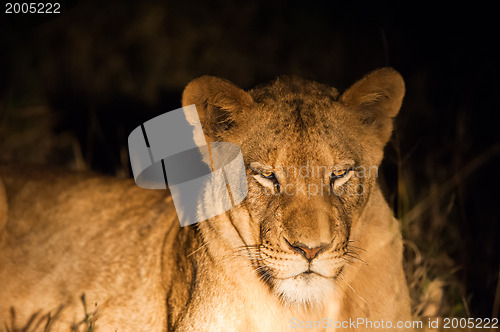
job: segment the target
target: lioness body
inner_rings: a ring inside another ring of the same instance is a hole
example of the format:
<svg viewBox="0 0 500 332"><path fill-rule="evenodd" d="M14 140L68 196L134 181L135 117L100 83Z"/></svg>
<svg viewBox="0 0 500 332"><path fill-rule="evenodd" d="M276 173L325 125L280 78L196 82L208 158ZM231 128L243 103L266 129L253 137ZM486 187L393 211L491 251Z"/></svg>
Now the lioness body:
<svg viewBox="0 0 500 332"><path fill-rule="evenodd" d="M291 165L298 167L309 160L322 164L339 164L339 160L354 160L352 167L380 164L383 147L392 127L383 115L376 114L372 119L350 120L340 112L352 112L360 92L365 98L360 103L372 106L380 99L380 88L367 92L367 77L340 97L334 89L300 80L276 82L268 88L255 89L248 94L227 82L212 78L197 79L186 88L183 105L196 104L208 139L230 141L240 144L248 170L249 194L246 200L229 212L196 225L181 228L169 192L140 189L131 181L79 174L0 168L0 176L6 189L3 195L0 185L0 273L0 322L11 322L11 307L15 310L16 325L23 326L35 312L55 314L60 305L65 305L54 323L53 329L66 331L70 325L81 321L84 315L80 296L84 293L88 313L95 313L95 326L98 331L285 331L304 326L305 322L322 321L320 329L333 330L335 323L363 318L373 321L390 320L394 323L410 319L408 293L402 267L402 246L398 223L384 200L373 175L357 179L353 177L339 187L349 189L364 185L367 191L353 197L304 195L299 189L319 181L290 174L288 179L278 171L278 166ZM273 119L272 110L266 108L269 103L288 106L291 114L300 108L310 113L292 127L285 109ZM325 98L339 114L336 121L322 130L340 131L324 142L320 128L328 119L328 114L314 107L327 108ZM255 165L272 165L279 186L270 184L267 178L255 172ZM400 78L393 71L387 70L374 75L382 87ZM398 111L403 94L386 90L389 101L397 93L390 119ZM260 190L266 186L279 192L265 197ZM282 191L296 189L296 194L289 197ZM233 111L229 121L221 121L221 117ZM353 140L344 150L342 142ZM331 143L339 149L332 152Z"/></svg>
<svg viewBox="0 0 500 332"><path fill-rule="evenodd" d="M154 330L165 323L165 305L162 288L161 246L168 228L174 225L175 215L173 208L166 200L165 193L141 190L132 182L78 174L51 173L23 169L14 172L3 169L0 171L9 199L9 215L4 242L0 248L0 314L2 322L10 322L9 309L14 307L17 321L23 327L31 315L39 311L41 315L56 312L60 305L67 307L61 312L65 315L57 322L65 322L67 331L69 325L80 321L84 316L83 306L79 297L85 293L89 314L96 310L95 303L104 323L103 330L112 330L110 326L126 321L127 330Z"/></svg>

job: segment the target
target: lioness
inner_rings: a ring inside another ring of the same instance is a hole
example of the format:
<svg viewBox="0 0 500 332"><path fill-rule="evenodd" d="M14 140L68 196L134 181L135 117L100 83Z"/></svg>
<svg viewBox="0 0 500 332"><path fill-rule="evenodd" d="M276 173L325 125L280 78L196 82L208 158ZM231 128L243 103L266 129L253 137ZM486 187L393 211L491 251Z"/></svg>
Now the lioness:
<svg viewBox="0 0 500 332"><path fill-rule="evenodd" d="M392 68L383 68L368 74L340 95L335 88L294 77L283 77L247 92L225 80L207 76L192 80L184 90L182 105L196 104L207 140L233 142L241 147L247 172L248 195L243 202L226 213L192 226L180 227L169 192L140 189L132 181L87 174L6 167L0 168L4 189L0 189L0 326L23 327L32 317L31 327L44 315L54 331L67 331L85 317L80 296L85 293L86 310L93 315L95 331L286 331L302 327L314 327L318 330L351 329L350 320L390 321L394 328L397 321L411 320L407 287L402 267L402 242L398 223L384 199L378 184L376 168L381 162L384 146L390 137L393 119L400 109L405 89L402 77ZM359 330L370 330L370 325L358 325Z"/></svg>

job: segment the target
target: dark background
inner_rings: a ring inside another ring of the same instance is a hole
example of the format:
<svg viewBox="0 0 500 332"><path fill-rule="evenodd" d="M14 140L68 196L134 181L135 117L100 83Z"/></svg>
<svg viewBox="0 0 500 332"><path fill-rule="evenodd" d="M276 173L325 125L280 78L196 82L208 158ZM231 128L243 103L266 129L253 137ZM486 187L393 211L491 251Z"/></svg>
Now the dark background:
<svg viewBox="0 0 500 332"><path fill-rule="evenodd" d="M371 70L391 65L405 77L407 92L392 140L387 148L381 180L390 203L401 220L406 243L405 265L416 315L488 317L498 315L500 247L498 243L499 221L500 103L497 95L500 89L497 10L480 2L442 6L420 2L386 1L375 2L287 1L184 1L180 2L130 1L62 1L62 15L37 14L1 16L0 53L0 160L65 166L76 169L91 169L123 177L130 176L126 143L128 133L141 123L157 115L179 107L182 90L191 79L206 74L223 77L247 89L283 74L294 74L335 86L341 91Z"/></svg>

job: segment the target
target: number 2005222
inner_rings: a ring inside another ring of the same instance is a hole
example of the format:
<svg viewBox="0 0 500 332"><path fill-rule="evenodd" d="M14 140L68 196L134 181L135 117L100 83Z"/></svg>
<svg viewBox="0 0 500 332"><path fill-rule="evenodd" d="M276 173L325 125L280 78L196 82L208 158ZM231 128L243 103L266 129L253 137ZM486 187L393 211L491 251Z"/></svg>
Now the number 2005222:
<svg viewBox="0 0 500 332"><path fill-rule="evenodd" d="M28 3L5 3L5 13L8 14L61 14L61 7L60 3L42 3L30 2Z"/></svg>

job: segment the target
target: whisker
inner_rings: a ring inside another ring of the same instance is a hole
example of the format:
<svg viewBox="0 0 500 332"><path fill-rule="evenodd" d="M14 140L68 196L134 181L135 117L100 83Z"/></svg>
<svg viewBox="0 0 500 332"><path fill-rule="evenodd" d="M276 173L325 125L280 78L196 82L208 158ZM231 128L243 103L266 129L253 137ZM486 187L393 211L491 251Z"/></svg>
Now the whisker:
<svg viewBox="0 0 500 332"><path fill-rule="evenodd" d="M346 256L358 261L362 262L363 264L368 265L364 260L359 257L359 254L356 253L351 251L348 251L344 253L344 256Z"/></svg>
<svg viewBox="0 0 500 332"><path fill-rule="evenodd" d="M342 280L357 296L364 302L369 306L368 302L361 296L357 293L353 287L345 280L342 278L345 277L351 281L352 283L352 280L346 275L342 275L342 277L339 273L340 280Z"/></svg>
<svg viewBox="0 0 500 332"><path fill-rule="evenodd" d="M355 263L356 261L356 260L343 257L341 257L341 259L348 263Z"/></svg>
<svg viewBox="0 0 500 332"><path fill-rule="evenodd" d="M198 248L196 249L192 252L185 257L189 257L193 255L199 251L203 249L206 249L208 245L208 241L207 243L205 243Z"/></svg>

